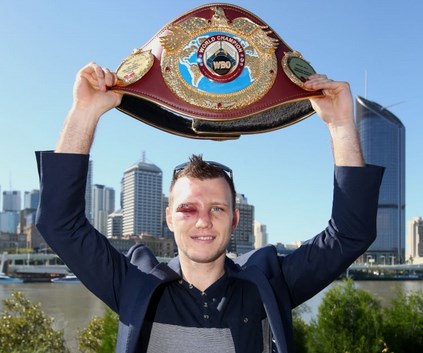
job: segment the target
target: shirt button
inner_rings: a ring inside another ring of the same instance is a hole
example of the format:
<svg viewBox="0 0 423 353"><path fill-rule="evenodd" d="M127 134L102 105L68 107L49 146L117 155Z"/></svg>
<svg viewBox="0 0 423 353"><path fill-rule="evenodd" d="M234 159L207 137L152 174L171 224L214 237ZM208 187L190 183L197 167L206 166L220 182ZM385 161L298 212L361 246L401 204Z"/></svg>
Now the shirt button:
<svg viewBox="0 0 423 353"><path fill-rule="evenodd" d="M204 319L209 319L209 315L205 314L204 313L204 317L203 315Z"/></svg>
<svg viewBox="0 0 423 353"><path fill-rule="evenodd" d="M208 303L206 302L205 301L203 305L206 309L208 307Z"/></svg>
<svg viewBox="0 0 423 353"><path fill-rule="evenodd" d="M249 320L248 317L245 317L243 320L244 323L248 323Z"/></svg>

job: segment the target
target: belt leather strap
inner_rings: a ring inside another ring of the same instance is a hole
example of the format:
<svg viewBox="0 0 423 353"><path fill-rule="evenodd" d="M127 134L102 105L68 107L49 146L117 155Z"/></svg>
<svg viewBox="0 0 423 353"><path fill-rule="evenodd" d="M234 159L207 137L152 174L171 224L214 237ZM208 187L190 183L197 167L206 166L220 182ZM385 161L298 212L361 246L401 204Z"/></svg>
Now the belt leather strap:
<svg viewBox="0 0 423 353"><path fill-rule="evenodd" d="M322 91L307 91L302 84L314 70L297 51L292 50L270 27L254 14L235 5L221 3L204 5L186 13L167 24L145 45L128 56L117 69L118 82L112 89L123 93L122 101L117 109L143 122L167 132L190 138L220 140L236 139L241 135L268 132L291 125L315 113L308 98L322 95Z"/></svg>

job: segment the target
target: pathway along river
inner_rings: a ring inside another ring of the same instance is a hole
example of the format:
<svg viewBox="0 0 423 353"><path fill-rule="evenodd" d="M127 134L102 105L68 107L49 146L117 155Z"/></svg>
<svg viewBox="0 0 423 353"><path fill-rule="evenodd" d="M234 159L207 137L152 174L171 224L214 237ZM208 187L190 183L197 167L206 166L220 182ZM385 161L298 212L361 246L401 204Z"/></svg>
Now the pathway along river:
<svg viewBox="0 0 423 353"><path fill-rule="evenodd" d="M41 303L41 309L49 316L54 318L54 328L63 330L68 347L72 353L80 353L77 341L78 331L84 329L94 316L102 316L106 306L101 302L80 283L31 283L11 284L0 284L0 312L2 311L3 299L10 298L10 294L14 291L21 291L34 304ZM408 292L423 290L423 281L356 281L357 287L367 290L381 298L383 304L389 303L389 301L398 289ZM318 307L325 293L332 286L332 284L306 303L309 309L309 311L302 314L304 320L308 322L317 315Z"/></svg>

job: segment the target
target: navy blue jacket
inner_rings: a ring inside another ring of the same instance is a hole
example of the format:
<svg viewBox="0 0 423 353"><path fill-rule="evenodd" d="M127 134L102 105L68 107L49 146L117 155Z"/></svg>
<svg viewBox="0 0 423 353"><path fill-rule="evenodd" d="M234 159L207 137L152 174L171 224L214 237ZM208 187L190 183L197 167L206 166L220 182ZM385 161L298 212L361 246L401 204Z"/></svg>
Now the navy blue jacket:
<svg viewBox="0 0 423 353"><path fill-rule="evenodd" d="M145 313L158 285L181 278L181 272L177 256L167 264L158 262L149 249L141 245L134 246L126 256L114 249L106 238L95 230L85 217L85 190L89 156L76 154L58 154L50 152L39 152L37 156L41 194L37 217L37 227L47 242L84 284L93 293L120 315L117 352L135 353ZM278 256L274 246L267 246L249 253L234 260L226 259L226 271L231 276L249 281L257 285L279 353L293 352L292 319L291 310L316 294L335 279L371 245L376 235L376 219L379 189L383 173L383 168L372 166L362 167L335 167L332 216L326 229L305 243L293 253L284 257Z"/></svg>

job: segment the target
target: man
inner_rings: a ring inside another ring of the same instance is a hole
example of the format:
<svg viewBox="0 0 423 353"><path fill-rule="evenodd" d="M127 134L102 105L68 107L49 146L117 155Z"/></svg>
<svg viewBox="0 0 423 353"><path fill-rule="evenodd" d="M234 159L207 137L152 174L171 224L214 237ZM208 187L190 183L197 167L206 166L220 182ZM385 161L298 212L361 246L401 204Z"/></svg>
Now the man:
<svg viewBox="0 0 423 353"><path fill-rule="evenodd" d="M293 352L292 323L291 310L313 296L331 282L368 248L376 235L376 216L379 186L383 172L381 168L365 165L356 132L353 115L353 102L348 83L330 81L325 75L313 74L305 84L308 89L323 90L325 96L312 99L313 107L327 125L331 136L335 166L334 196L332 215L327 228L292 254L285 257L278 257L274 247L270 246L251 252L233 261L224 256L231 234L239 222L239 211L234 208L235 191L230 169L217 163L204 161L198 156L193 156L188 164L175 168L166 217L169 227L174 233L179 255L168 264L159 264L149 250L141 245L135 247L125 256L116 251L85 219L84 201L88 156L97 124L103 113L120 104L121 96L109 89L116 80L115 74L92 62L79 72L74 87L74 101L55 151L37 153L41 187L41 199L37 217L37 225L44 238L89 289L120 315L117 352L272 352Z"/></svg>

